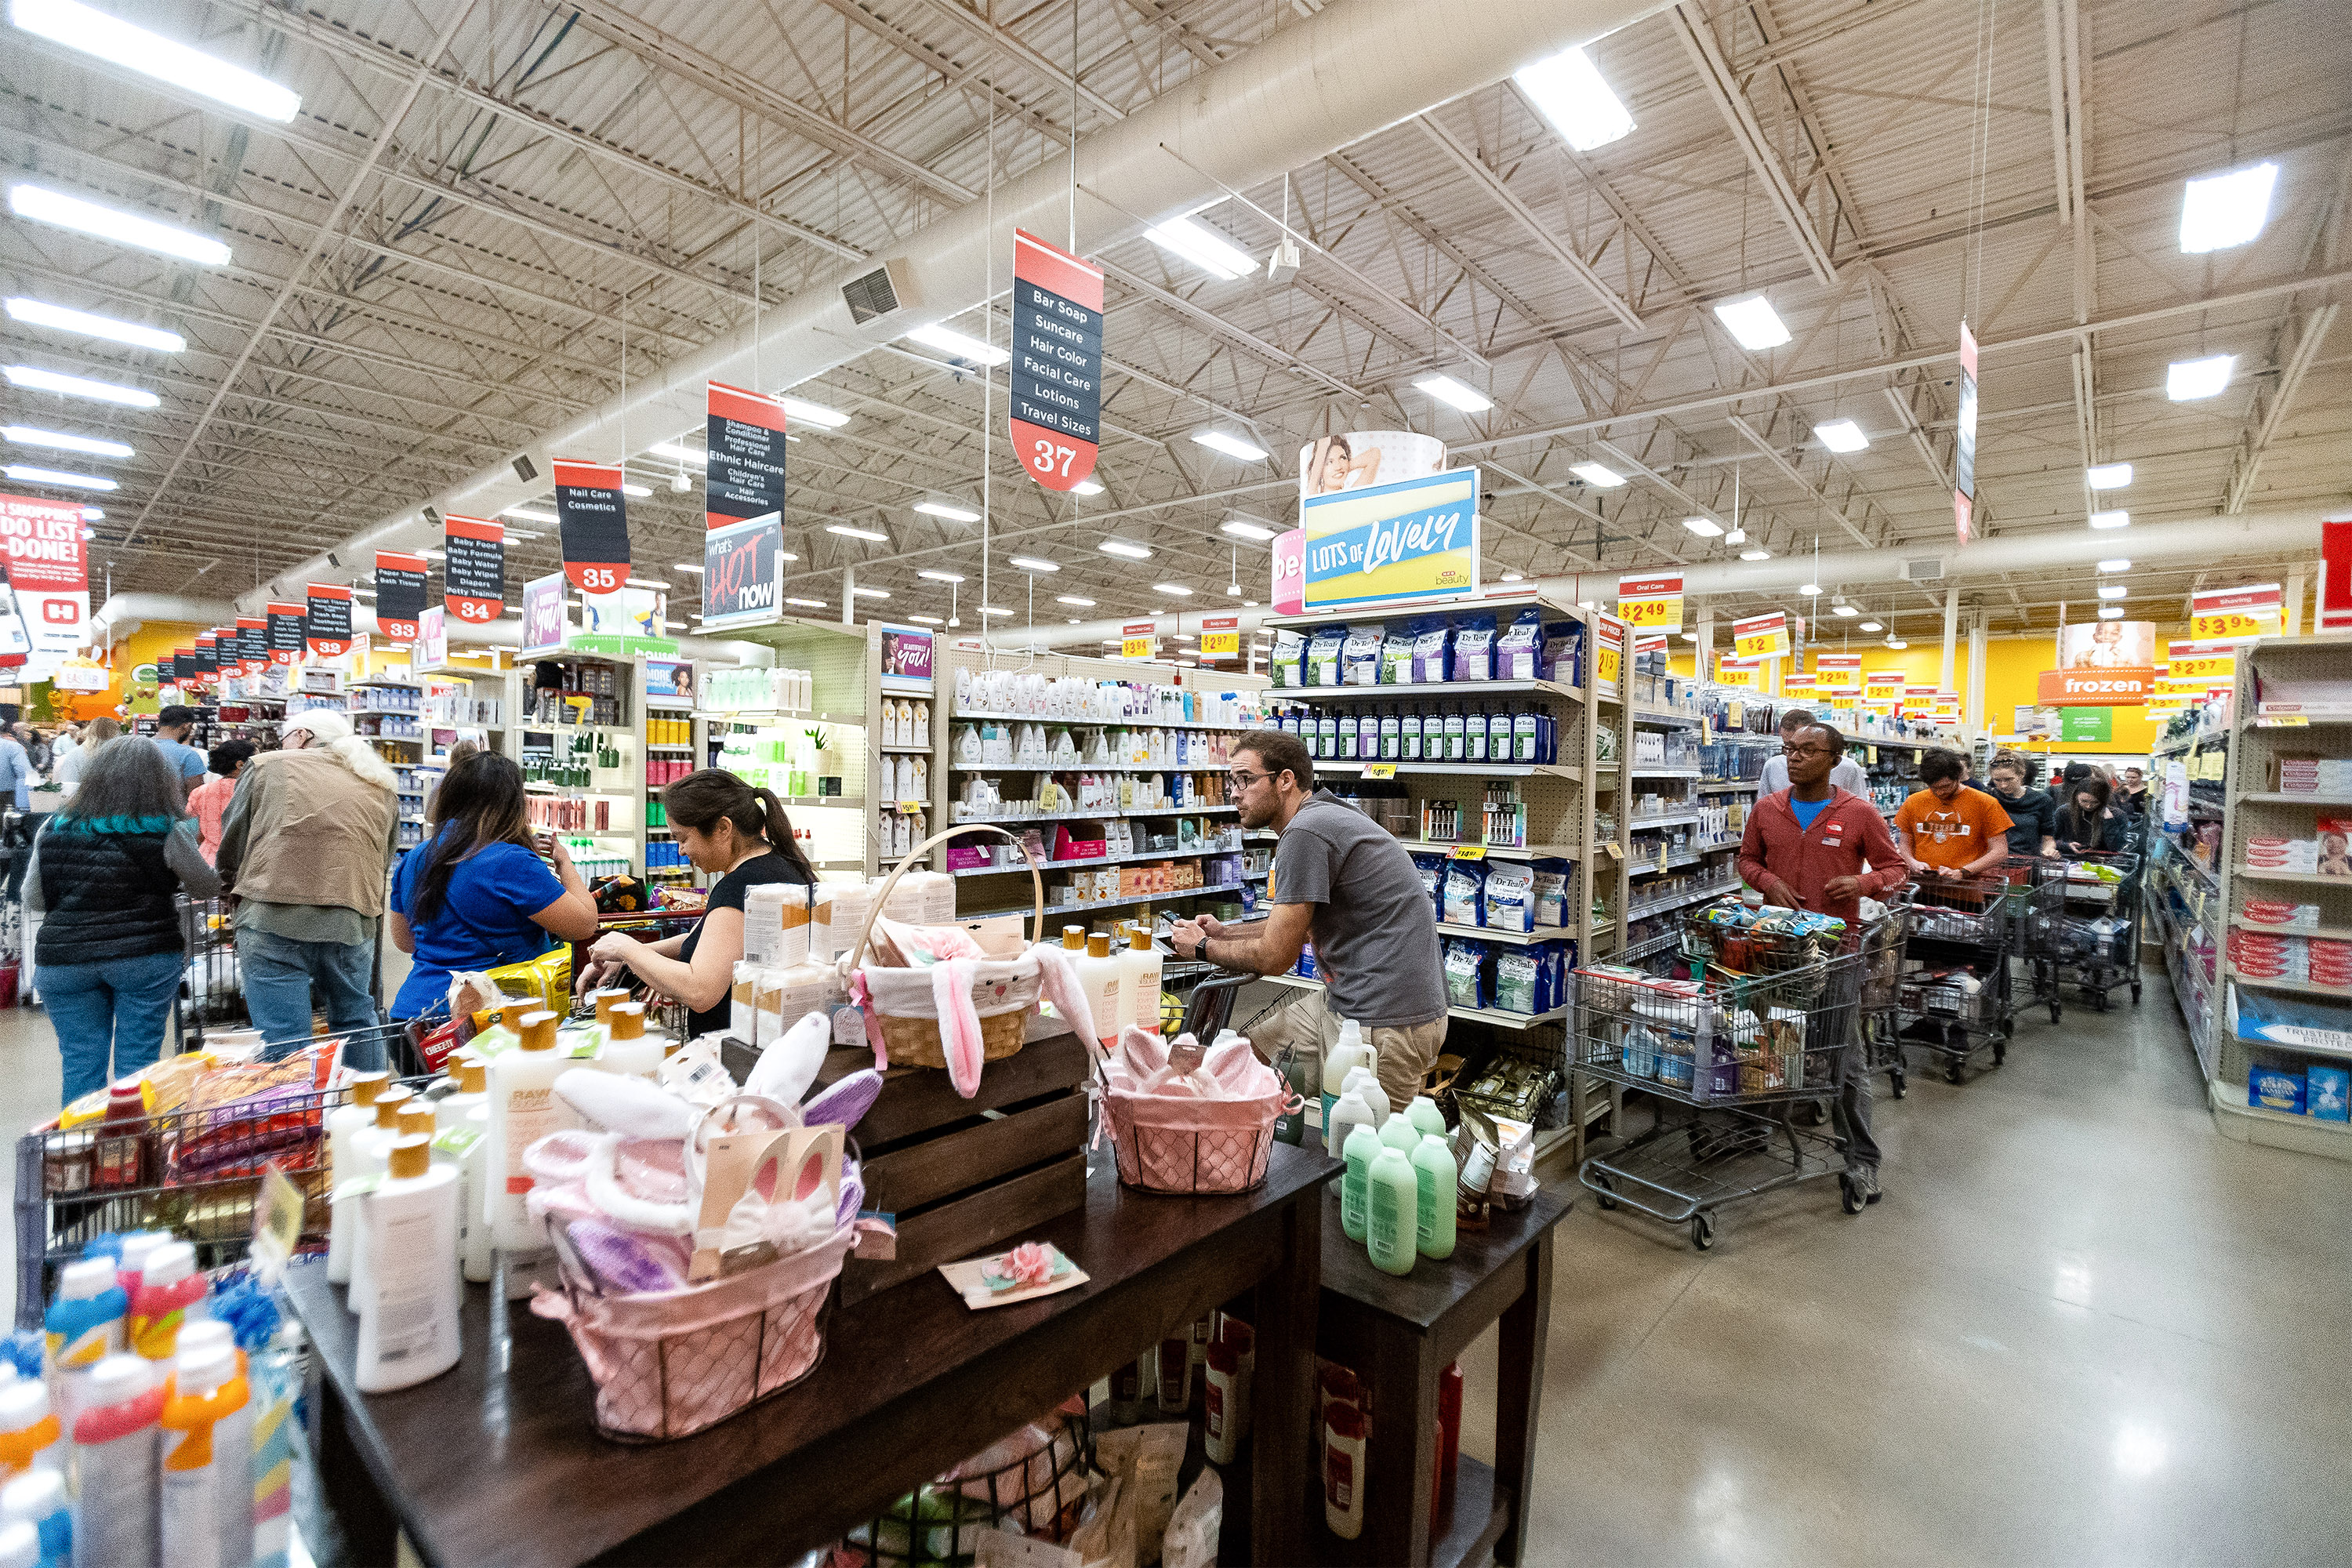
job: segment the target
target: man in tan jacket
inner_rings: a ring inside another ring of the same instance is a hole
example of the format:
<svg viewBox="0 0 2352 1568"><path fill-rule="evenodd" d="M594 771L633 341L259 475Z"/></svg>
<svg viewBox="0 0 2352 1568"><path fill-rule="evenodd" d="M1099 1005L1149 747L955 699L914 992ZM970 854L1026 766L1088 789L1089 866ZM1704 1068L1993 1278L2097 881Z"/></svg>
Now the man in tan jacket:
<svg viewBox="0 0 2352 1568"><path fill-rule="evenodd" d="M245 768L223 818L216 866L228 892L239 900L235 921L240 974L252 1021L278 1056L311 1037L314 1000L326 1013L329 1029L349 1036L344 1062L358 1070L379 1070L386 1065L373 991L377 933L398 826L395 776L339 711L313 709L285 721L281 751L257 755Z"/></svg>

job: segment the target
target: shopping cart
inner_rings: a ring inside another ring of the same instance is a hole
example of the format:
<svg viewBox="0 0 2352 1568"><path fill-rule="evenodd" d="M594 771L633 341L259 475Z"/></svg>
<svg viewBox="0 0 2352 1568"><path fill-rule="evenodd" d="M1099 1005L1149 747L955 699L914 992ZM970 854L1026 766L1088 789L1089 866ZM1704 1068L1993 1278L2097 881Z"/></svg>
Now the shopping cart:
<svg viewBox="0 0 2352 1568"><path fill-rule="evenodd" d="M1909 884L1912 912L1895 1011L1903 1045L1917 1044L1941 1059L1948 1082L1962 1084L1972 1057L1989 1051L1995 1066L2004 1063L2021 995L2011 958L2047 950L2060 907L2061 883L2042 862L2028 857L2013 857L1999 870L1977 876L1920 878ZM2026 959L2027 1001L2047 1002L2054 1023L2059 1016L2053 967Z"/></svg>
<svg viewBox="0 0 2352 1568"><path fill-rule="evenodd" d="M1854 1047L1873 931L1847 929L1822 937L1736 931L1711 925L1703 912L1685 920L1681 952L1695 966L1690 977L1674 978L1606 965L1579 970L1571 978L1573 1072L1648 1093L1655 1110L1652 1129L1612 1150L1583 1160L1578 1175L1604 1208L1630 1207L1669 1225L1687 1225L1694 1247L1711 1247L1719 1207L1819 1177L1838 1176L1845 1212L1859 1213L1866 1199L1844 1173L1843 1149L1833 1136L1802 1126L1792 1111L1833 1099L1838 1054Z"/></svg>
<svg viewBox="0 0 2352 1568"><path fill-rule="evenodd" d="M184 895L177 900L187 961L177 1020L184 1046L201 1043L206 1027L240 1026L247 1018L238 966L234 914L226 899L192 900Z"/></svg>
<svg viewBox="0 0 2352 1568"><path fill-rule="evenodd" d="M1865 1070L1888 1073L1892 1098L1902 1099L1906 1093L1907 1064L1902 1040L1900 1001L1904 957L1913 915L1911 890L1907 885L1892 889L1879 908L1883 912L1865 920L1859 947L1862 962L1856 1028L1864 1045ZM1866 914L1872 902L1864 901Z"/></svg>
<svg viewBox="0 0 2352 1568"><path fill-rule="evenodd" d="M2142 998L2138 960L2141 913L2142 858L2136 851L2084 853L2055 862L2053 876L2062 889L2063 910L2055 927L2055 977L2071 984L2100 1011L2107 1010L2109 992L2128 984L2135 1005Z"/></svg>

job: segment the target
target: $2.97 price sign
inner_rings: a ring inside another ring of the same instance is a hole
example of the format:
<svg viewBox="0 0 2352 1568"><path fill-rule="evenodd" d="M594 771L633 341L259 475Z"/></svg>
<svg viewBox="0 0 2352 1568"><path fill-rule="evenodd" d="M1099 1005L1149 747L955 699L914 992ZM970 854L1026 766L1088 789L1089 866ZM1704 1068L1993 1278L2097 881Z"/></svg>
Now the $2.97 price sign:
<svg viewBox="0 0 2352 1568"><path fill-rule="evenodd" d="M1066 492L1090 477L1098 453L1104 272L1023 230L1015 230L1008 427L1013 443L1029 474L1045 489Z"/></svg>

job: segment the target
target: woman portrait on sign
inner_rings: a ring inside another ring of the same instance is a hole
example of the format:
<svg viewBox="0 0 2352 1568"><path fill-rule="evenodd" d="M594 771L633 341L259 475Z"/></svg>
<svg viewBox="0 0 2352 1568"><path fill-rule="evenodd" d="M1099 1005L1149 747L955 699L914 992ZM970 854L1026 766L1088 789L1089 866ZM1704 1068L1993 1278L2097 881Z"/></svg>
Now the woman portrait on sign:
<svg viewBox="0 0 2352 1568"><path fill-rule="evenodd" d="M1354 454L1347 436L1328 436L1314 441L1305 470L1305 494L1318 496L1375 485L1382 454L1378 447L1369 447L1360 457Z"/></svg>

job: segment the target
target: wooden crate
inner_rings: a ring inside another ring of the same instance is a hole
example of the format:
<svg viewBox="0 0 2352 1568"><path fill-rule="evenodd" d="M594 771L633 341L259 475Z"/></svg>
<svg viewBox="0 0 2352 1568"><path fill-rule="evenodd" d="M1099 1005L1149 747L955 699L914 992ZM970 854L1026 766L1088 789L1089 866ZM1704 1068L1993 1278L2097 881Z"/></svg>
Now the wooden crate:
<svg viewBox="0 0 2352 1568"><path fill-rule="evenodd" d="M1089 1103L1084 1089L1090 1060L1082 1042L1054 1020L1032 1019L1033 1028L1050 1029L1011 1058L988 1063L974 1098L958 1096L942 1069L891 1068L878 1098L853 1132L863 1153L867 1207L897 1215L897 1258L888 1261L847 1260L841 1278L841 1304L845 1306L1025 1232L1085 1203ZM819 1075L820 1086L872 1065L872 1052L861 1047L831 1052ZM736 1049L723 1058L740 1081L750 1066L751 1053Z"/></svg>

